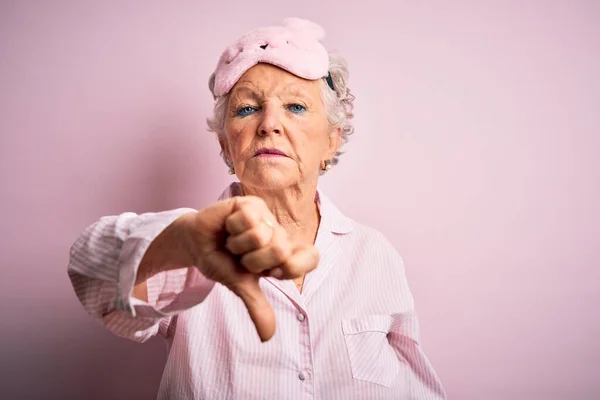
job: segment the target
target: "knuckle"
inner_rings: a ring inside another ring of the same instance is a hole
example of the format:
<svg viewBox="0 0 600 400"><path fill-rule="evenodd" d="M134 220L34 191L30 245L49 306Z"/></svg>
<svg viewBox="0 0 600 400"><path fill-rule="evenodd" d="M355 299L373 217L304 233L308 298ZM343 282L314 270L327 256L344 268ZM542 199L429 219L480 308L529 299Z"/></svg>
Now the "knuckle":
<svg viewBox="0 0 600 400"><path fill-rule="evenodd" d="M226 242L226 248L234 254L238 254L242 252L242 245L237 238L229 237Z"/></svg>
<svg viewBox="0 0 600 400"><path fill-rule="evenodd" d="M248 229L254 225L254 217L252 212L248 209L243 209L240 215L240 221L243 226L247 229Z"/></svg>
<svg viewBox="0 0 600 400"><path fill-rule="evenodd" d="M227 217L225 221L225 226L227 230L232 231L235 227L236 225L235 216L232 215L232 216Z"/></svg>
<svg viewBox="0 0 600 400"><path fill-rule="evenodd" d="M277 243L272 247L272 251L273 255L277 261L281 262L285 260L289 257L291 253L291 249L287 246L281 243Z"/></svg>
<svg viewBox="0 0 600 400"><path fill-rule="evenodd" d="M259 230L254 230L249 233L249 239L251 243L254 247L263 247L266 243L266 239L264 234Z"/></svg>
<svg viewBox="0 0 600 400"><path fill-rule="evenodd" d="M248 270L252 270L253 264L252 259L250 255L245 255L241 257L240 262L241 265Z"/></svg>
<svg viewBox="0 0 600 400"><path fill-rule="evenodd" d="M292 277L296 277L300 275L301 268L299 268L299 265L295 262L289 262L291 263L286 263L284 269L289 276Z"/></svg>

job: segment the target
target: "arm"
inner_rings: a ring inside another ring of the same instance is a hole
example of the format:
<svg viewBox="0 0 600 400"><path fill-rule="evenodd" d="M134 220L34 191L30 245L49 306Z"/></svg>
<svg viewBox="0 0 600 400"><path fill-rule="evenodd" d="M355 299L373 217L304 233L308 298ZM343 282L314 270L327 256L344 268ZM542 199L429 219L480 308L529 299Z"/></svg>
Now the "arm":
<svg viewBox="0 0 600 400"><path fill-rule="evenodd" d="M417 316L414 309L405 314L394 315L392 327L389 336L389 341L399 359L410 366L411 382L410 392L416 398L426 400L442 400L446 399L446 394L441 382L419 343L418 338L418 333L419 329Z"/></svg>
<svg viewBox="0 0 600 400"><path fill-rule="evenodd" d="M179 209L165 212L142 214L126 213L116 216L104 217L88 227L71 247L68 274L76 294L86 311L114 334L137 341L144 341L160 332L165 332L171 317L181 311L201 302L210 291L214 283L202 276L189 260L185 259L177 247L167 244L177 243L178 223L183 215L194 210L188 209Z"/></svg>
<svg viewBox="0 0 600 400"><path fill-rule="evenodd" d="M154 277L158 274L180 268L192 267L194 263L189 253L183 246L185 239L183 236L183 218L184 212L178 217L159 234L156 238L152 240L143 257L138 267L132 295L136 298L145 302L149 302L148 289L148 280ZM154 295L151 300L155 300Z"/></svg>
<svg viewBox="0 0 600 400"><path fill-rule="evenodd" d="M276 326L274 312L259 285L259 279L277 268L279 278L292 279L302 276L317 266L319 257L314 246L294 247L264 201L257 197L247 196L222 200L200 211L184 209L138 215L131 212L101 219L86 229L72 247L68 272L77 296L88 313L99 320L114 334L142 342L168 327L171 317L202 302L214 287L215 282L219 282L242 299L262 341L267 340L273 335Z"/></svg>
<svg viewBox="0 0 600 400"><path fill-rule="evenodd" d="M442 384L421 346L419 334L419 322L415 307L414 299L410 289L403 261L401 257L389 242L385 239L388 249L387 254L389 258L388 263L393 269L388 283L398 295L396 313L392 315L393 320L388 337L389 343L393 348L399 360L409 366L409 388L411 395L415 398L426 400L446 400L446 394Z"/></svg>
<svg viewBox="0 0 600 400"><path fill-rule="evenodd" d="M409 372L410 376L409 383L411 395L418 399L427 400L442 400L446 399L446 394L442 384L434 369L420 345L418 317L415 310L413 297L410 291L404 271L403 265L401 271L399 292L403 294L403 308L401 312L393 315L393 321L388 338L390 344L393 348L399 360L409 366Z"/></svg>

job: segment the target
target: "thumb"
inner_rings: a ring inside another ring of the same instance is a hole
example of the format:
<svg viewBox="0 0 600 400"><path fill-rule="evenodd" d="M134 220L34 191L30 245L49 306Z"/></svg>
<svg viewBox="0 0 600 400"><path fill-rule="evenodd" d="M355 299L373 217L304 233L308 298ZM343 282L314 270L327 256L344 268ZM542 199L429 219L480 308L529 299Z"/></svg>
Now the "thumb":
<svg viewBox="0 0 600 400"><path fill-rule="evenodd" d="M275 314L273 309L259 285L259 277L248 273L246 277L237 282L234 288L232 288L233 292L240 297L244 303L255 326L258 334L262 342L268 341L274 335L276 328Z"/></svg>

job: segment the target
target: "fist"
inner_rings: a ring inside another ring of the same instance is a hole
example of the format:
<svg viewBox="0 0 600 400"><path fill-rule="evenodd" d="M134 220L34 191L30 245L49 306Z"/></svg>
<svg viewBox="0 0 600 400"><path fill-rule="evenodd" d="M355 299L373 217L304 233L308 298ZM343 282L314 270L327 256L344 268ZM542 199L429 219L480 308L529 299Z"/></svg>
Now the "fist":
<svg viewBox="0 0 600 400"><path fill-rule="evenodd" d="M258 284L260 277L269 276L281 279L293 279L303 276L317 266L319 259L318 252L314 246L295 246L289 241L286 231L279 223L261 198L253 196L239 196L221 201L201 211L184 215L183 225L185 248L197 267L204 276L226 286L242 299L262 341L270 339L275 331L275 314Z"/></svg>

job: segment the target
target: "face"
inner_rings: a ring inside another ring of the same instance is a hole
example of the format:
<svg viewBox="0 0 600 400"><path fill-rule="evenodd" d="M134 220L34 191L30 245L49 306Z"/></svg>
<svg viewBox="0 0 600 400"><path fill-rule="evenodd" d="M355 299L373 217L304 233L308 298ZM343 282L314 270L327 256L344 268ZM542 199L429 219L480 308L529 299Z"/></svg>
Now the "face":
<svg viewBox="0 0 600 400"><path fill-rule="evenodd" d="M225 125L225 137L221 144L225 156L233 163L237 176L243 184L262 189L279 189L307 183L316 183L323 161L333 157L340 143L340 130L330 126L326 116L319 82L302 79L284 70L268 64L258 64L245 73L230 92L228 108Z"/></svg>

